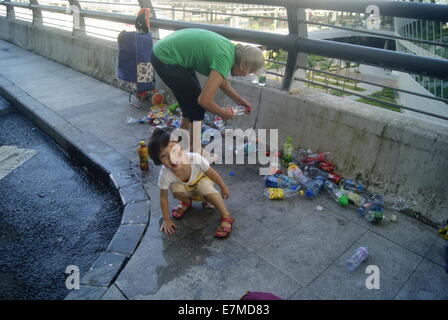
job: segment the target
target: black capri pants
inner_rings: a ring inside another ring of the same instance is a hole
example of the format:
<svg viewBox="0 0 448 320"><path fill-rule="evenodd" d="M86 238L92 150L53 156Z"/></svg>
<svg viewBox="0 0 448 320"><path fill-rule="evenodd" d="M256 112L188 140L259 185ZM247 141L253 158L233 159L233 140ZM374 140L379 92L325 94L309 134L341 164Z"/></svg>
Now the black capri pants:
<svg viewBox="0 0 448 320"><path fill-rule="evenodd" d="M201 121L204 119L205 109L198 104L198 98L202 90L200 83L194 70L185 68L177 65L172 65L166 64L159 60L152 51L151 56L151 63L158 75L172 91L179 104L182 111L182 116L189 119L191 121Z"/></svg>

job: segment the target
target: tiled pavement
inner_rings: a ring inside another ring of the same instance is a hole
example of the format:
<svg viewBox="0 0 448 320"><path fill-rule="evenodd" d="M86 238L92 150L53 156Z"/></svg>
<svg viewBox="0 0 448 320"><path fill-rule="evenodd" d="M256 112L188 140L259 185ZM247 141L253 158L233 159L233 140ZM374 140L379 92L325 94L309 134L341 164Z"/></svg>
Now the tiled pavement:
<svg viewBox="0 0 448 320"><path fill-rule="evenodd" d="M321 196L311 201L300 198L274 202L263 198L263 183L255 165L214 165L230 188L231 196L226 203L236 220L232 234L227 240L213 239L213 233L219 215L201 212L199 203L179 221L176 235L168 236L159 232L161 212L158 205L159 197L156 182L158 168L152 167L149 175L140 177L151 200L150 224L139 246L114 283L108 289L89 287L98 298L109 299L238 299L247 291L268 291L286 299L448 299L448 275L444 270L444 248L448 243L438 238L435 230L396 211L398 222L373 226L356 214L352 208L343 208L331 200ZM144 115L145 110L136 110L127 104L128 94L76 71L0 40L0 87L4 78L10 81L78 129L92 134L137 164L136 145L140 139L148 139L148 128L143 125L126 125L127 116L138 117ZM360 246L367 246L371 254L363 266L351 273L345 270L344 261ZM365 271L367 265L377 265L380 271L380 289L367 289L365 283L368 276ZM140 218L126 216L123 220L130 224ZM324 207L322 211L316 210L317 205ZM234 177L228 174L234 170Z"/></svg>

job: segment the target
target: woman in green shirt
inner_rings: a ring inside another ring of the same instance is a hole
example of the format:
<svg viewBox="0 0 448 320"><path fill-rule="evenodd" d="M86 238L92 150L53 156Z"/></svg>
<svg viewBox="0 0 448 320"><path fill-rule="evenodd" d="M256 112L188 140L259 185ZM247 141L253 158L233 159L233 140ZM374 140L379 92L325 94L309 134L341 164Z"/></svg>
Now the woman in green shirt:
<svg viewBox="0 0 448 320"><path fill-rule="evenodd" d="M203 121L205 110L220 116L225 120L232 118L232 113L228 110L221 107L213 100L218 87L238 105L252 107L250 102L240 96L230 84L227 78L229 74L233 76L244 76L259 71L264 65L264 58L260 49L249 45L234 44L224 37L216 33L201 29L192 28L179 30L160 40L155 44L151 58L151 62L158 75L172 91L180 105L183 116L181 128L188 130L192 133L192 121ZM208 77L202 89L195 72Z"/></svg>

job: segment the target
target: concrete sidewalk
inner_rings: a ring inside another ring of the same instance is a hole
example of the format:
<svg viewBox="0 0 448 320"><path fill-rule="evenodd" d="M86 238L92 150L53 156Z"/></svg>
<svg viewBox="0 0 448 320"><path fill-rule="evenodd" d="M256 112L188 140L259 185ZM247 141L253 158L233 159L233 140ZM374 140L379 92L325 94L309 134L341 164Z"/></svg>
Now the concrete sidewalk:
<svg viewBox="0 0 448 320"><path fill-rule="evenodd" d="M448 299L448 275L444 272L443 250L447 243L439 238L435 230L415 220L397 212L398 221L392 224L372 225L356 214L353 208L341 208L333 201L321 196L313 200L295 199L274 202L263 199L263 180L258 174L258 167L251 165L214 165L230 188L231 196L226 203L236 220L232 234L227 240L213 239L213 233L218 221L218 214L203 213L198 204L179 221L176 235L168 236L159 232L160 214L157 184L158 168L151 166L149 176L140 176L151 199L150 224L143 239L125 267L107 291L86 292L84 298L123 299L238 299L247 291L267 291L286 299ZM142 117L148 109L138 110L129 106L127 93L59 64L0 40L0 74L80 130L94 135L132 161L137 171L136 148L139 140L148 138L148 126L126 124L126 117ZM360 246L369 246L370 256L365 264L352 273L346 271L344 261ZM368 276L365 272L366 265L377 265L380 271L380 289L367 290L365 283ZM315 210L318 205L323 207L322 211ZM233 170L236 176L228 175Z"/></svg>

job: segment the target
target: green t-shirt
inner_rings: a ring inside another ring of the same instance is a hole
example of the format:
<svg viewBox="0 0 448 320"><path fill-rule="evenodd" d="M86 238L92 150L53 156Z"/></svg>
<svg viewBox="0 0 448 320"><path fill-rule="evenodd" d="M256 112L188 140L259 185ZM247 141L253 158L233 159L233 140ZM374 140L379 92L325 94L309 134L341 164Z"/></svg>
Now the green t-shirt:
<svg viewBox="0 0 448 320"><path fill-rule="evenodd" d="M153 48L155 56L161 61L167 64L174 65L179 65L186 68L193 69L201 74L208 76L212 69L218 72L226 79L234 63L235 49L235 45L224 37L216 33L206 30L194 28L179 30L158 41Z"/></svg>

